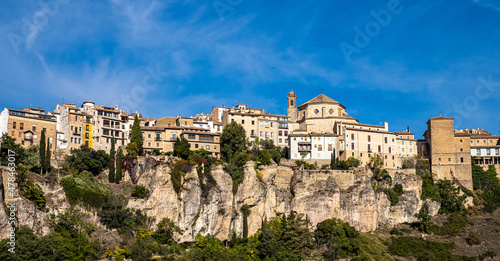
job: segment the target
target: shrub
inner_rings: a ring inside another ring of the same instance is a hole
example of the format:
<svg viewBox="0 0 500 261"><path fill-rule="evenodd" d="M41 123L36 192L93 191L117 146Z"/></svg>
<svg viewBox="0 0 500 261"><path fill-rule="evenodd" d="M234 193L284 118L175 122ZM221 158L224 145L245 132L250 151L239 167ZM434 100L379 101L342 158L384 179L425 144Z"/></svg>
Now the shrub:
<svg viewBox="0 0 500 261"><path fill-rule="evenodd" d="M421 239L423 238L409 237L398 237L393 239L389 246L389 250L391 254L404 257L413 256L418 258L418 260L454 260L453 256L450 252L454 247L454 243L442 243Z"/></svg>
<svg viewBox="0 0 500 261"><path fill-rule="evenodd" d="M263 180L263 173L259 171L257 171L256 175L258 180L262 182Z"/></svg>
<svg viewBox="0 0 500 261"><path fill-rule="evenodd" d="M99 175L109 164L110 160L110 155L102 150L96 151L87 147L83 146L79 149L72 149L70 155L66 157L66 161L68 165L71 169L76 171L77 174L85 171L89 171L95 176Z"/></svg>
<svg viewBox="0 0 500 261"><path fill-rule="evenodd" d="M145 198L149 192L149 190L145 187L141 185L136 185L133 190L131 195L132 197L141 198Z"/></svg>
<svg viewBox="0 0 500 261"><path fill-rule="evenodd" d="M219 208L218 210L218 214L221 215L225 215L226 211L224 208Z"/></svg>
<svg viewBox="0 0 500 261"><path fill-rule="evenodd" d="M97 213L100 218L101 223L105 225L108 229L129 227L132 228L137 228L139 227L146 228L148 219L146 215L139 210L135 210L126 208L127 200L121 195L116 194L111 197L107 198L100 211Z"/></svg>
<svg viewBox="0 0 500 261"><path fill-rule="evenodd" d="M455 236L459 234L464 232L464 227L470 222L467 220L467 216L462 213L452 213L448 218L446 222L441 226L431 226L429 230L436 235L445 236Z"/></svg>
<svg viewBox="0 0 500 261"><path fill-rule="evenodd" d="M468 244L472 246L474 245L478 245L481 244L481 241L477 234L474 232L470 232L468 238L466 239Z"/></svg>
<svg viewBox="0 0 500 261"><path fill-rule="evenodd" d="M402 236L404 233L400 230L396 228L392 228L390 232L391 235L397 235Z"/></svg>
<svg viewBox="0 0 500 261"><path fill-rule="evenodd" d="M111 194L110 189L97 181L93 177L91 173L87 172L83 172L76 178L70 175L62 178L60 183L64 190L67 198L70 204L73 205L77 203L83 203L86 207L100 208Z"/></svg>
<svg viewBox="0 0 500 261"><path fill-rule="evenodd" d="M176 162L172 171L171 176L171 180L175 191L178 193L181 191L182 185L182 178L185 174L186 173L190 171L192 167L192 163L186 160L181 159Z"/></svg>
<svg viewBox="0 0 500 261"><path fill-rule="evenodd" d="M262 164L267 165L271 164L271 155L269 151L270 150L264 150L262 151L261 151L258 157L258 162L259 160Z"/></svg>
<svg viewBox="0 0 500 261"><path fill-rule="evenodd" d="M398 195L402 195L403 193L403 186L400 184L396 184L393 189L395 193L396 192Z"/></svg>
<svg viewBox="0 0 500 261"><path fill-rule="evenodd" d="M33 182L29 179L25 171L20 171L16 176L16 180L18 184L19 191L21 195L32 202L36 205L38 209L44 209L46 205L46 200L44 192L42 188L37 184Z"/></svg>

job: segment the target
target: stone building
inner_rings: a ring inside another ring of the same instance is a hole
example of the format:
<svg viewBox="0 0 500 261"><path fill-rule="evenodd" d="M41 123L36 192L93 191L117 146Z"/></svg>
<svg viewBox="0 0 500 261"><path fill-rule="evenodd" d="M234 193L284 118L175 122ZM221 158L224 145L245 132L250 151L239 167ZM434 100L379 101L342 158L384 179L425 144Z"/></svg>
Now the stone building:
<svg viewBox="0 0 500 261"><path fill-rule="evenodd" d="M61 145L61 149L68 153L73 149L77 149L83 146L93 148L93 131L92 116L84 113L73 103L65 103L56 105L54 112L57 118L57 131L62 134L57 138Z"/></svg>
<svg viewBox="0 0 500 261"><path fill-rule="evenodd" d="M437 175L437 179L445 179L458 182L466 188L472 190L471 153L471 137L470 133L458 131L454 131L454 119L440 116L429 119L427 123L428 127L424 134L425 140L428 145L428 156L431 166L431 172Z"/></svg>
<svg viewBox="0 0 500 261"><path fill-rule="evenodd" d="M111 148L111 141L114 136L116 149L121 146L126 146L129 140L129 119L129 115L118 109L117 105L113 107L108 107L100 105L96 105L92 102L87 101L82 104L81 109L82 113L91 116L89 123L93 125L93 148L96 150L103 150L109 153Z"/></svg>
<svg viewBox="0 0 500 261"><path fill-rule="evenodd" d="M45 135L52 153L56 150L57 126L57 118L51 113L47 113L41 108L34 108L26 107L22 110L18 110L7 108L3 110L0 116L0 137L6 134L14 138L18 144L19 144L24 148L39 144L42 130L45 130Z"/></svg>
<svg viewBox="0 0 500 261"><path fill-rule="evenodd" d="M388 124L380 125L362 124L356 119L348 114L345 106L323 94L317 96L297 107L297 94L291 90L287 97L287 110L289 119L297 119L294 121L290 120L289 127L291 138L289 142L289 154L291 159L298 159L302 158L321 161L324 163L332 158L334 150L337 157L343 160L353 157L359 160L364 165L368 163L372 155L379 154L383 157L386 168L401 168L402 158L416 155L416 141L413 134L408 132L390 132ZM318 141L327 141L327 145L312 144ZM301 157L309 151L309 156ZM321 153L316 150L321 147Z"/></svg>
<svg viewBox="0 0 500 261"><path fill-rule="evenodd" d="M264 109L248 108L246 104L240 103L233 108L221 106L213 107L212 112L208 115L217 123L221 122L223 127L232 122L235 122L243 126L245 130L247 138L252 145L252 147L258 137L259 140L272 140L276 146L285 147L288 145L288 136L289 132L288 127L288 119L287 115L272 114L269 112L266 113Z"/></svg>

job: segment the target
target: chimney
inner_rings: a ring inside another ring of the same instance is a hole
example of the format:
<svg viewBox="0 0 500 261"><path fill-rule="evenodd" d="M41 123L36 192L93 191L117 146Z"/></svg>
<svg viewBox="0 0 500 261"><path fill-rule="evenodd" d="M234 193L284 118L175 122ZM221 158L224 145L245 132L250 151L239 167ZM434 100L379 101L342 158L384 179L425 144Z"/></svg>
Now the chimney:
<svg viewBox="0 0 500 261"><path fill-rule="evenodd" d="M389 127L388 122L384 122L384 128L387 132L389 129Z"/></svg>

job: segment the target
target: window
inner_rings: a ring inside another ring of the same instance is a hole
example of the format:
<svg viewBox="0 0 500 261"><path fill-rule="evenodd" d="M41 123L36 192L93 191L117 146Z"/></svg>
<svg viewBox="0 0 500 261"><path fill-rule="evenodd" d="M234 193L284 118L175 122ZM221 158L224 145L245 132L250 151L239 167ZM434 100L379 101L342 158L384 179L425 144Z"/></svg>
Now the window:
<svg viewBox="0 0 500 261"><path fill-rule="evenodd" d="M463 152L463 148L460 148L460 151Z"/></svg>
<svg viewBox="0 0 500 261"><path fill-rule="evenodd" d="M272 131L271 133L271 137L274 137L274 133Z"/></svg>
<svg viewBox="0 0 500 261"><path fill-rule="evenodd" d="M271 123L271 127L274 127L274 123L272 121Z"/></svg>
<svg viewBox="0 0 500 261"><path fill-rule="evenodd" d="M402 152L404 152L404 148L402 148Z"/></svg>
<svg viewBox="0 0 500 261"><path fill-rule="evenodd" d="M318 151L322 151L322 145L318 145Z"/></svg>
<svg viewBox="0 0 500 261"><path fill-rule="evenodd" d="M394 158L396 157L392 156L392 160L396 159Z"/></svg>
<svg viewBox="0 0 500 261"><path fill-rule="evenodd" d="M198 148L200 146L197 144L195 144L195 148Z"/></svg>
<svg viewBox="0 0 500 261"><path fill-rule="evenodd" d="M281 130L279 130L279 136L283 136L281 135L283 134Z"/></svg>
<svg viewBox="0 0 500 261"><path fill-rule="evenodd" d="M269 122L265 122L265 127L268 128L269 126Z"/></svg>
<svg viewBox="0 0 500 261"><path fill-rule="evenodd" d="M384 139L384 141L387 145L388 141L388 138L386 137Z"/></svg>
<svg viewBox="0 0 500 261"><path fill-rule="evenodd" d="M18 137L21 137L22 135L22 133L20 131L18 134Z"/></svg>
<svg viewBox="0 0 500 261"><path fill-rule="evenodd" d="M73 143L73 137L70 138L71 143Z"/></svg>
<svg viewBox="0 0 500 261"><path fill-rule="evenodd" d="M265 132L265 137L268 138L269 137L269 133L267 132Z"/></svg>
<svg viewBox="0 0 500 261"><path fill-rule="evenodd" d="M392 138L392 142L394 142L394 138Z"/></svg>
<svg viewBox="0 0 500 261"><path fill-rule="evenodd" d="M187 121L186 122L185 120L184 125L187 125Z"/></svg>
<svg viewBox="0 0 500 261"><path fill-rule="evenodd" d="M282 143L282 139L280 137L279 139L279 143Z"/></svg>
<svg viewBox="0 0 500 261"><path fill-rule="evenodd" d="M172 140L176 140L176 135L174 132L172 135Z"/></svg>
<svg viewBox="0 0 500 261"><path fill-rule="evenodd" d="M319 111L318 109L315 109L314 112L316 115L320 112Z"/></svg>
<svg viewBox="0 0 500 261"><path fill-rule="evenodd" d="M36 131L36 125L33 125L32 127L32 131Z"/></svg>
<svg viewBox="0 0 500 261"><path fill-rule="evenodd" d="M151 134L148 134L148 138L151 138Z"/></svg>
<svg viewBox="0 0 500 261"><path fill-rule="evenodd" d="M354 140L354 134L351 134L351 140Z"/></svg>
<svg viewBox="0 0 500 261"><path fill-rule="evenodd" d="M441 158L438 158L438 161L441 162Z"/></svg>
<svg viewBox="0 0 500 261"><path fill-rule="evenodd" d="M368 135L368 142L371 142L371 135Z"/></svg>
<svg viewBox="0 0 500 261"><path fill-rule="evenodd" d="M24 128L24 123L20 123L20 130L23 130Z"/></svg>
<svg viewBox="0 0 500 261"><path fill-rule="evenodd" d="M74 126L71 126L71 131L75 130L74 129Z"/></svg>
<svg viewBox="0 0 500 261"><path fill-rule="evenodd" d="M263 122L261 120L260 125L260 127L263 127Z"/></svg>
<svg viewBox="0 0 500 261"><path fill-rule="evenodd" d="M331 114L333 114L334 110L332 109L330 109L329 112Z"/></svg>
<svg viewBox="0 0 500 261"><path fill-rule="evenodd" d="M234 119L231 119L231 122L234 122Z"/></svg>
<svg viewBox="0 0 500 261"><path fill-rule="evenodd" d="M36 140L37 139L37 135L33 135L33 139Z"/></svg>
<svg viewBox="0 0 500 261"><path fill-rule="evenodd" d="M460 140L461 144L463 141L461 138Z"/></svg>
<svg viewBox="0 0 500 261"><path fill-rule="evenodd" d="M392 153L392 149L393 148L389 147L389 153Z"/></svg>
<svg viewBox="0 0 500 261"><path fill-rule="evenodd" d="M254 137L255 135L254 130L251 130L251 137Z"/></svg>
<svg viewBox="0 0 500 261"><path fill-rule="evenodd" d="M148 147L151 147L151 142L148 142Z"/></svg>
<svg viewBox="0 0 500 261"><path fill-rule="evenodd" d="M379 153L382 152L381 145L378 145L378 151Z"/></svg>
<svg viewBox="0 0 500 261"><path fill-rule="evenodd" d="M464 158L462 156L461 161L462 164L464 162Z"/></svg>
<svg viewBox="0 0 500 261"><path fill-rule="evenodd" d="M75 122L78 122L78 116L75 116Z"/></svg>
<svg viewBox="0 0 500 261"><path fill-rule="evenodd" d="M16 129L16 122L13 122L13 129ZM12 134L12 136L13 136L13 135Z"/></svg>
<svg viewBox="0 0 500 261"><path fill-rule="evenodd" d="M355 147L354 143L351 143L351 149L354 150L355 148Z"/></svg>
<svg viewBox="0 0 500 261"><path fill-rule="evenodd" d="M214 149L217 149L217 145L214 145Z"/></svg>
<svg viewBox="0 0 500 261"><path fill-rule="evenodd" d="M263 137L263 132L261 130L260 135L260 137Z"/></svg>
<svg viewBox="0 0 500 261"><path fill-rule="evenodd" d="M368 152L371 152L371 146L372 145L368 144Z"/></svg>
<svg viewBox="0 0 500 261"><path fill-rule="evenodd" d="M206 149L209 150L210 148L210 146L208 145L206 145Z"/></svg>
<svg viewBox="0 0 500 261"><path fill-rule="evenodd" d="M448 158L448 161L451 162L451 158Z"/></svg>
<svg viewBox="0 0 500 261"><path fill-rule="evenodd" d="M288 131L284 131L284 135L287 136L288 136Z"/></svg>
<svg viewBox="0 0 500 261"><path fill-rule="evenodd" d="M404 145L404 141L402 141L402 145Z"/></svg>
<svg viewBox="0 0 500 261"><path fill-rule="evenodd" d="M387 159L387 155L385 155L385 159Z"/></svg>
<svg viewBox="0 0 500 261"><path fill-rule="evenodd" d="M255 125L255 121L251 121L251 124L254 125Z"/></svg>
<svg viewBox="0 0 500 261"><path fill-rule="evenodd" d="M328 151L332 151L333 149L333 148L332 144L329 144L328 147Z"/></svg>
<svg viewBox="0 0 500 261"><path fill-rule="evenodd" d="M244 122L246 121L242 120L242 124L246 123Z"/></svg>
<svg viewBox="0 0 500 261"><path fill-rule="evenodd" d="M496 148L495 150L495 154L498 155L500 155L500 149Z"/></svg>

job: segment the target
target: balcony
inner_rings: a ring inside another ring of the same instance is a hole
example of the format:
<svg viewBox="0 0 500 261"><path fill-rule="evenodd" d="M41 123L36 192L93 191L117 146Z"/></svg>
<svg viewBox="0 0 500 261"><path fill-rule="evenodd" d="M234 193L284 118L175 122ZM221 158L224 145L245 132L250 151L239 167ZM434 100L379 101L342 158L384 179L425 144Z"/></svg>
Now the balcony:
<svg viewBox="0 0 500 261"><path fill-rule="evenodd" d="M156 137L155 140L156 141L161 141L161 138L160 137Z"/></svg>
<svg viewBox="0 0 500 261"><path fill-rule="evenodd" d="M81 131L80 133L78 132L73 132L72 135L79 136L81 136Z"/></svg>

